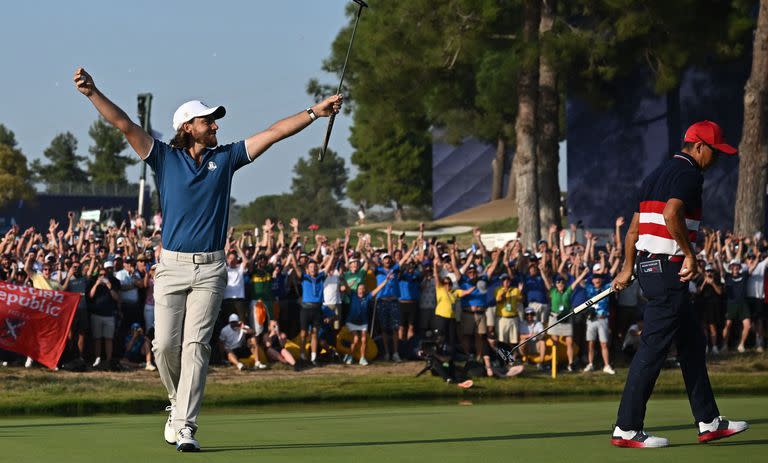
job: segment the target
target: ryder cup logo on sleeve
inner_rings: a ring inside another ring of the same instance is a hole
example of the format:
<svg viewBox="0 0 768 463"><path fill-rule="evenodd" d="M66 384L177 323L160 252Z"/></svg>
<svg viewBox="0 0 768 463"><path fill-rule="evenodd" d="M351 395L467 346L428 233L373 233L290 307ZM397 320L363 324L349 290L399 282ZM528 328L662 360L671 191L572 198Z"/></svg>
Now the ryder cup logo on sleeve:
<svg viewBox="0 0 768 463"><path fill-rule="evenodd" d="M207 169L210 171L217 169L217 166L215 162L213 161L209 161L207 165Z"/></svg>

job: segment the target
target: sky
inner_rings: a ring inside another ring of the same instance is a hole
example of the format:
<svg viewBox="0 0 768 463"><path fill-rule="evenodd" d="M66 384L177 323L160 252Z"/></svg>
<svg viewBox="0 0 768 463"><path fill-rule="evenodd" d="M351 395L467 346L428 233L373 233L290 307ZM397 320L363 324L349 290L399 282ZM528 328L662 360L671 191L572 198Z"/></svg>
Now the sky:
<svg viewBox="0 0 768 463"><path fill-rule="evenodd" d="M0 122L14 132L18 143L29 160L44 159L42 153L56 135L69 130L79 140L78 154L87 156L91 141L87 130L97 117L96 109L73 87L72 76L80 65L92 75L98 88L137 121L137 94L147 92L153 93L152 126L166 142L172 135L171 118L176 108L185 101L198 98L210 105L224 105L228 111L217 134L220 144L237 141L264 129L277 120L305 109L313 103L305 88L311 77L336 86L337 76L321 71L322 61L329 56L333 38L347 22L344 12L349 1L341 0L163 1L136 0L120 2L84 0L56 1L30 1L5 4L0 39L3 45L3 70L0 74ZM244 168L233 177L232 194L238 204L246 204L261 195L289 192L293 165L312 148L321 145L328 119L322 119L298 134L271 147L254 165ZM346 159L351 178L357 173L349 160L353 150L348 142L351 115L337 116L329 147ZM138 164L127 169L129 180L137 183L141 170ZM565 162L560 162L563 179Z"/></svg>
<svg viewBox="0 0 768 463"><path fill-rule="evenodd" d="M277 120L303 110L314 103L305 86L312 77L335 85L338 77L321 71L322 61L329 56L333 39L346 22L344 0L165 1L134 0L122 2L74 0L68 1L32 1L4 4L0 39L3 44L3 70L0 74L0 122L15 133L17 142L29 160L44 159L42 153L58 133L71 131L79 142L78 153L87 156L91 140L87 130L97 117L96 109L73 87L72 76L80 65L92 75L98 88L136 120L138 93L153 93L152 126L166 141L172 136L171 117L176 108L185 101L198 98L210 105L224 105L228 113L220 122L219 144L239 140L264 129ZM235 174L231 194L241 205L261 195L288 192L294 163L323 141L327 119L322 119L300 133L271 147L257 162ZM351 116L341 114L335 121L330 147L346 158L348 168L352 150L348 142ZM139 164L127 170L129 181L139 181Z"/></svg>

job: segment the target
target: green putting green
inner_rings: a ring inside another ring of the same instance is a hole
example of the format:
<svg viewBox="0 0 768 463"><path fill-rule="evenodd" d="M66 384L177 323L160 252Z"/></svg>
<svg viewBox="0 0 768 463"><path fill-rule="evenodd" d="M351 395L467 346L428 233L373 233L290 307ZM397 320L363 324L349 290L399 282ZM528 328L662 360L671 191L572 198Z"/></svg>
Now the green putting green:
<svg viewBox="0 0 768 463"><path fill-rule="evenodd" d="M1 461L98 463L187 461L204 462L425 462L514 462L518 461L601 462L637 461L642 458L660 462L763 461L768 451L768 397L724 397L719 400L721 412L732 418L750 420L751 429L740 435L712 444L698 444L687 401L683 399L660 399L650 401L647 420L647 430L669 438L673 446L666 449L618 449L610 446L609 437L617 406L617 400L565 402L487 402L471 404L374 404L367 406L346 406L342 404L298 405L224 410L204 409L200 419L200 438L203 453L181 455L161 438L165 415L102 415L75 418L55 417L0 419Z"/></svg>

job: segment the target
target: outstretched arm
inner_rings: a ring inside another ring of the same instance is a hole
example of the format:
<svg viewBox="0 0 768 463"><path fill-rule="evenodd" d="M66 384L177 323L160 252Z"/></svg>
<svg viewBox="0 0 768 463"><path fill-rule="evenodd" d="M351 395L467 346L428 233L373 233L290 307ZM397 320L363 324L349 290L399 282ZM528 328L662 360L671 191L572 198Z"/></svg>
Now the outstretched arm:
<svg viewBox="0 0 768 463"><path fill-rule="evenodd" d="M154 142L153 138L145 131L128 117L126 113L110 100L98 89L97 89L91 76L81 67L77 69L74 75L74 80L76 88L89 99L104 119L122 132L133 149L141 159L145 159L149 154Z"/></svg>
<svg viewBox="0 0 768 463"><path fill-rule="evenodd" d="M634 271L636 255L636 248L635 246L639 236L639 213L635 212L629 226L624 242L624 260L622 269L614 279L612 285L615 290L620 291L629 286L632 275Z"/></svg>
<svg viewBox="0 0 768 463"><path fill-rule="evenodd" d="M313 121L308 111L301 111L301 112L275 122L272 126L263 131L251 136L245 140L246 150L250 159L255 159L275 143L297 133L310 125ZM343 96L339 95L334 95L311 107L311 111L318 117L326 117L338 113L341 107Z"/></svg>
<svg viewBox="0 0 768 463"><path fill-rule="evenodd" d="M414 240L411 247L410 248L403 256L398 263L398 265L402 267L410 258L413 254L417 246L417 240Z"/></svg>
<svg viewBox="0 0 768 463"><path fill-rule="evenodd" d="M374 297L394 278L394 272L390 271L380 284L372 291L371 292L371 296Z"/></svg>
<svg viewBox="0 0 768 463"><path fill-rule="evenodd" d="M575 290L575 289L586 277L589 271L589 267L585 267L581 272L575 279L570 286L571 290Z"/></svg>
<svg viewBox="0 0 768 463"><path fill-rule="evenodd" d="M297 278L301 278L303 274L303 272L298 265L295 258L294 254L290 251L288 255L287 265L290 265L294 270L295 274Z"/></svg>

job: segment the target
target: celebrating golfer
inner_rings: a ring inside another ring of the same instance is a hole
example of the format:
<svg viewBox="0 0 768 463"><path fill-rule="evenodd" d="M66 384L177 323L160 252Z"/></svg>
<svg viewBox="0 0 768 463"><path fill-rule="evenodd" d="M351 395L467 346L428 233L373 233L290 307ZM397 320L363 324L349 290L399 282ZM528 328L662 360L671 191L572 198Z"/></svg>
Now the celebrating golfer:
<svg viewBox="0 0 768 463"><path fill-rule="evenodd" d="M190 101L178 107L173 117L173 127L176 133L169 145L151 137L96 87L92 78L84 69L78 68L74 76L75 87L87 97L106 120L122 132L133 149L155 172L164 216L162 234L163 249L155 277L155 336L153 347L160 376L170 399L169 415L164 434L167 442L175 445L179 451L199 451L199 444L195 437L198 415L203 395L210 352L209 342L227 282L225 246L231 183L234 172L258 157L273 144L302 130L318 117L325 117L339 112L342 102L342 95L334 95L305 110L274 123L271 127L240 142L218 146L216 134L218 126L216 121L226 114L223 106L209 107L199 101Z"/></svg>
<svg viewBox="0 0 768 463"><path fill-rule="evenodd" d="M698 442L707 442L736 434L749 428L746 422L725 420L719 413L708 376L705 360L705 339L700 323L689 298L688 287L699 271L693 248L702 214L703 171L712 165L720 156L736 154L737 150L725 142L721 128L712 121L701 121L690 126L686 132L682 150L663 163L644 180L639 193L639 201L625 240L625 260L623 268L611 284L616 291L628 287L637 261L637 277L648 301L643 316L644 325L639 348L632 361L626 382L611 443L621 447L666 447L670 442L665 438L647 435L643 430L646 405L671 345L675 342L690 404L698 429Z"/></svg>

